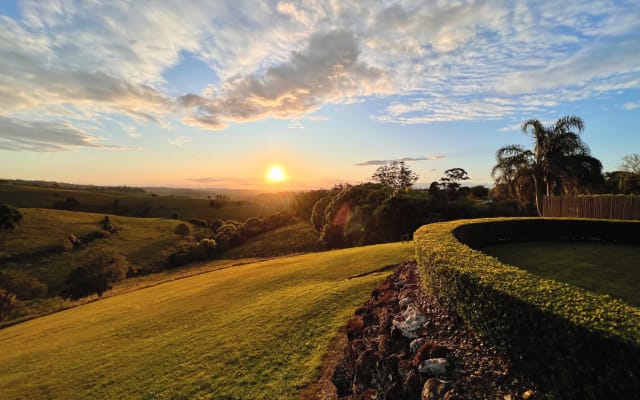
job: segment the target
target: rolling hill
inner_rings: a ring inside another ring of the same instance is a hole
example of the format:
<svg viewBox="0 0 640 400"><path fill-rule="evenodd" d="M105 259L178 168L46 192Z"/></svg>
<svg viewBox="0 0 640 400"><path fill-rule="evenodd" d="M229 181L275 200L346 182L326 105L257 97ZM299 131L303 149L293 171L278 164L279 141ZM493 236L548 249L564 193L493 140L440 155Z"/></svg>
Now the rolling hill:
<svg viewBox="0 0 640 400"><path fill-rule="evenodd" d="M223 269L169 282L104 299L0 330L0 399L33 399L54 398L77 399L130 398L153 399L288 399L297 398L300 387L316 378L321 359L338 328L383 277L384 272L348 279L413 257L413 245L394 243L281 258Z"/></svg>

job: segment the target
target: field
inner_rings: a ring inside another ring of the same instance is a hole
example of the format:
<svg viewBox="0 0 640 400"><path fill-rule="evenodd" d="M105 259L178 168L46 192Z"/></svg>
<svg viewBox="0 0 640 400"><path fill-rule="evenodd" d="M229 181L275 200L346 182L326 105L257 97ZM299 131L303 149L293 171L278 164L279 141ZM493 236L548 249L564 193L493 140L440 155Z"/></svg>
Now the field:
<svg viewBox="0 0 640 400"><path fill-rule="evenodd" d="M206 196L200 198L167 194L160 194L142 191L120 192L113 190L87 190L75 188L61 188L36 186L5 184L0 184L0 201L7 203L19 208L55 208L54 203L63 202L68 198L74 198L79 202L73 210L80 211L138 217L172 218L175 214L181 220L198 219L233 219L243 221L251 217L269 215L286 208L287 203L276 196L255 196L255 201L230 199L216 202L216 207L211 207ZM162 193L168 193L165 189Z"/></svg>
<svg viewBox="0 0 640 400"><path fill-rule="evenodd" d="M64 283L70 271L78 261L98 248L110 248L125 256L131 265L136 268L149 268L162 261L186 241L175 233L175 227L180 221L164 219L148 218L144 219L114 216L110 219L118 232L110 234L100 228L104 216L88 213L41 209L19 209L23 216L23 222L13 231L0 231L0 268L10 268L23 269L49 286L51 294L65 287ZM65 251L63 243L70 233L80 238L93 233L104 234L106 237L93 240L85 245L71 251Z"/></svg>
<svg viewBox="0 0 640 400"><path fill-rule="evenodd" d="M413 258L413 244L394 243L282 258L223 269L142 289L105 299L0 330L0 399L66 398L71 399L134 398L151 399L213 398L218 399L294 399L301 387L316 378L321 359L330 340L354 309L365 301L370 291L386 274L380 273L353 279L349 277Z"/></svg>
<svg viewBox="0 0 640 400"><path fill-rule="evenodd" d="M484 247L482 251L497 258L503 262L520 267L540 276L560 281L601 293L613 295L635 306L640 306L640 247L631 245L590 242L527 242L506 244Z"/></svg>
<svg viewBox="0 0 640 400"><path fill-rule="evenodd" d="M319 233L314 230L308 222L298 222L298 223L280 228L257 236L249 239L241 245L231 249L224 253L222 257L229 258L268 257L280 256L290 254L312 252L318 251L321 249L318 241Z"/></svg>

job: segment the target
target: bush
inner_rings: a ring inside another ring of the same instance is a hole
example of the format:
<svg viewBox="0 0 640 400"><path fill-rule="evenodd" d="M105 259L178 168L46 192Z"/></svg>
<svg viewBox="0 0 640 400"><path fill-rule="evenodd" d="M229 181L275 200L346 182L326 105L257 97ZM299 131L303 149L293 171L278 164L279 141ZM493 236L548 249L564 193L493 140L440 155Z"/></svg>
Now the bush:
<svg viewBox="0 0 640 400"><path fill-rule="evenodd" d="M176 226L175 231L175 233L181 236L189 236L191 233L191 228L185 223L180 223Z"/></svg>
<svg viewBox="0 0 640 400"><path fill-rule="evenodd" d="M13 293L9 292L4 289L0 289L0 321L7 319L12 313L14 311L19 307L19 303L16 297Z"/></svg>
<svg viewBox="0 0 640 400"><path fill-rule="evenodd" d="M72 270L68 280L69 288L63 293L64 297L76 299L96 293L99 297L106 291L112 288L113 284L122 280L125 278L128 270L127 262L125 257L111 250L104 249L100 249L91 253L87 259L78 267Z"/></svg>
<svg viewBox="0 0 640 400"><path fill-rule="evenodd" d="M18 270L8 270L0 272L0 289L4 289L9 292L15 294L16 298L20 300L29 300L41 297L47 292L47 286L36 278L26 272Z"/></svg>
<svg viewBox="0 0 640 400"><path fill-rule="evenodd" d="M0 229L13 229L20 223L23 218L20 212L16 209L6 204L0 202Z"/></svg>
<svg viewBox="0 0 640 400"><path fill-rule="evenodd" d="M550 391L549 397L567 399L579 398L596 399L604 398L635 399L640 388L640 310L608 296L598 294L563 283L541 278L518 268L507 265L466 245L478 247L495 242L538 239L603 240L638 243L640 239L640 223L586 220L521 218L517 219L502 218L441 223L421 227L414 235L416 254L425 286L451 307L488 342L511 355L517 367L525 369Z"/></svg>

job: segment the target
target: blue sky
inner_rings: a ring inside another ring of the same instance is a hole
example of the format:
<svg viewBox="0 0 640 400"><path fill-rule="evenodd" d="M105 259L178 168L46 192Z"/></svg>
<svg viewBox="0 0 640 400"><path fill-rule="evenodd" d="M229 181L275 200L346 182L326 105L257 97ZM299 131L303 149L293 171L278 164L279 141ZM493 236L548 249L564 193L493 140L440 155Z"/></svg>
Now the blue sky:
<svg viewBox="0 0 640 400"><path fill-rule="evenodd" d="M44 179L78 183L253 188L269 190L327 187L343 182L356 183L369 180L379 161L405 159L420 176L419 184L426 186L449 168L460 167L468 171L472 184L489 184L496 149L509 143L531 144L518 125L532 117L548 123L567 114L585 119L584 139L608 172L617 169L624 155L640 151L640 3L636 1L396 1L392 2L266 1L41 1L0 1L0 166L3 178ZM265 183L264 174L273 163L284 166L289 179L279 183Z"/></svg>

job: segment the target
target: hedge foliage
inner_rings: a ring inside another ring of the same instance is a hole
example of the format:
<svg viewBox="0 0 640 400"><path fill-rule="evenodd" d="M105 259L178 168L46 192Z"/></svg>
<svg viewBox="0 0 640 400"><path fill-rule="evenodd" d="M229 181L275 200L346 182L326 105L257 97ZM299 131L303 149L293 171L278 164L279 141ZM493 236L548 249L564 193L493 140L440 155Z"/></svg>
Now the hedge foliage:
<svg viewBox="0 0 640 400"><path fill-rule="evenodd" d="M608 398L625 399L638 398L640 391L640 310L607 295L598 294L560 282L541 278L521 269L507 265L477 250L484 245L509 241L554 240L603 240L615 242L640 243L640 222L630 222L594 220L527 218L497 218L453 221L422 226L414 235L416 254L425 287L440 298L451 307L488 342L511 355L516 365L534 376L547 392L549 398L567 399L576 398L599 399Z"/></svg>

